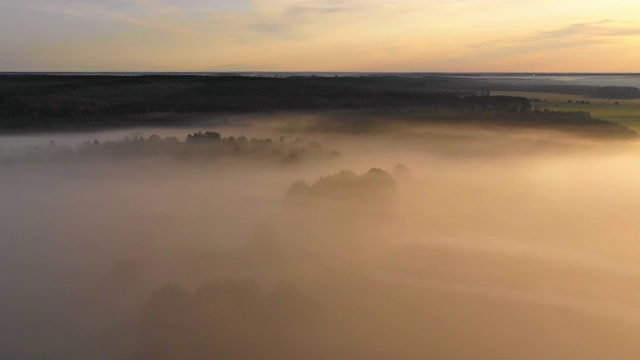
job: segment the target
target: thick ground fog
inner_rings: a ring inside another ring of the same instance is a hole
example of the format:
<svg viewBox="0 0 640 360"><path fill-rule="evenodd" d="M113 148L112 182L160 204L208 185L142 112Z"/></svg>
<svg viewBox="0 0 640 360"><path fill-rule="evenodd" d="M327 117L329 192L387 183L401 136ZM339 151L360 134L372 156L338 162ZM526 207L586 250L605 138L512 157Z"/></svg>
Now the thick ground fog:
<svg viewBox="0 0 640 360"><path fill-rule="evenodd" d="M57 134L0 138L0 310L0 358L46 359L351 358L526 359L636 359L640 354L640 255L638 243L640 204L640 144L634 141L587 140L544 131L401 126L357 133L324 126L311 116L286 115L266 119L230 118L228 124L194 129L138 129L86 134Z"/></svg>

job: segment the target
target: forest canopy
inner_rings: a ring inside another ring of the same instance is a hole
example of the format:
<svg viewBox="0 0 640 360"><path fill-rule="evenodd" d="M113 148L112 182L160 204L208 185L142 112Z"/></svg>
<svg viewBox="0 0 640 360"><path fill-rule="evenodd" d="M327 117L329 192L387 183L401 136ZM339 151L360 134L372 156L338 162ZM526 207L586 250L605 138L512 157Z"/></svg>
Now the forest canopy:
<svg viewBox="0 0 640 360"><path fill-rule="evenodd" d="M640 89L628 87L612 87L541 85L523 85L431 75L416 77L388 76L321 77L313 76L295 76L280 78L228 76L190 76L144 75L138 76L54 75L2 75L0 79L0 132L19 132L119 128L135 126L180 126L193 125L197 120L194 115L254 114L258 113L295 112L328 113L345 110L363 112L367 117L392 116L398 119L407 118L424 122L462 120L466 123L497 124L501 126L553 128L583 134L582 128L588 128L586 134L625 137L634 136L633 132L619 125L572 112L564 113L535 111L527 98L515 96L489 96L493 90L526 91L550 91L596 97L629 99L640 97Z"/></svg>

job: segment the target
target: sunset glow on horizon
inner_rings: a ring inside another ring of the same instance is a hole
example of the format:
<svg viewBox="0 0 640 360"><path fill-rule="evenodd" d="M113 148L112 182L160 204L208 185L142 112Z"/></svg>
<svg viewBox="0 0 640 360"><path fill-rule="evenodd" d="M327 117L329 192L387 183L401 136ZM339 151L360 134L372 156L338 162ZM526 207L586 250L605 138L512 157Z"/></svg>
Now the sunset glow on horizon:
<svg viewBox="0 0 640 360"><path fill-rule="evenodd" d="M581 2L565 0L551 1L475 0L455 1L433 0L192 0L84 0L3 0L0 5L0 71L355 71L450 72L638 72L640 60L640 2L627 0L610 2L600 0Z"/></svg>

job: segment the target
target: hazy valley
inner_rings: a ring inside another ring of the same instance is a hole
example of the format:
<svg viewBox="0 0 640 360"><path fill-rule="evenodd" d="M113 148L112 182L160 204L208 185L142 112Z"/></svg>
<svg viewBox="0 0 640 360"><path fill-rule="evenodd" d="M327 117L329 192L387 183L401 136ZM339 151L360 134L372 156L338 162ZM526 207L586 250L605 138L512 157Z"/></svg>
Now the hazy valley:
<svg viewBox="0 0 640 360"><path fill-rule="evenodd" d="M640 310L637 293L640 272L636 251L639 171L633 170L640 157L638 140L585 137L556 130L416 122L387 117L374 127L354 128L313 113L211 116L210 125L37 135L14 135L2 137L0 177L3 300L2 355L9 358L132 359L237 358L427 358L450 359L487 358L635 358L639 352Z"/></svg>

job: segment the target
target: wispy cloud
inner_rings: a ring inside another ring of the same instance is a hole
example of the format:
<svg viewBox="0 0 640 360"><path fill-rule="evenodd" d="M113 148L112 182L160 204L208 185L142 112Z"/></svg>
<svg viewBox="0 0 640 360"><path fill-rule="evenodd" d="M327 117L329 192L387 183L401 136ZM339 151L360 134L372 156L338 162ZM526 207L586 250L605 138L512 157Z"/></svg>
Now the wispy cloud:
<svg viewBox="0 0 640 360"><path fill-rule="evenodd" d="M622 22L618 22L610 20L603 20L603 21L591 23L579 23L571 24L565 27L554 30L542 31L519 38L501 38L470 44L469 47L479 49L491 49L509 47L533 46L532 45L548 47L554 44L561 44L571 46L583 46L594 43L606 41L616 38L634 36L640 36L640 24L636 23Z"/></svg>
<svg viewBox="0 0 640 360"><path fill-rule="evenodd" d="M622 42L629 42L636 38L636 43L640 42L640 24L636 22L630 22L609 20L574 23L553 29L534 32L515 37L499 37L466 45L466 50L459 55L448 59L449 64L459 69L473 65L486 71L611 71L613 67L623 69L627 71L631 70L631 64L639 55L635 52L626 53L630 56L628 61L620 61L626 57L611 58L623 48Z"/></svg>
<svg viewBox="0 0 640 360"><path fill-rule="evenodd" d="M180 23L180 20L186 17L187 13L177 6L168 1L154 0L113 0L108 2L95 0L74 1L70 0L56 0L47 2L39 1L28 1L11 3L12 7L58 15L69 16L104 21L113 21L137 26L165 33L184 35L197 33L196 30Z"/></svg>
<svg viewBox="0 0 640 360"><path fill-rule="evenodd" d="M353 6L348 6L344 4L338 5L330 4L326 4L323 6L299 5L295 5L288 8L284 11L286 15L293 16L309 16L313 17L330 15L343 13L347 13L354 10Z"/></svg>
<svg viewBox="0 0 640 360"><path fill-rule="evenodd" d="M614 8L605 0L577 4L573 0L233 0L1 0L0 8L27 9L22 11L25 21L14 21L7 11L0 11L0 30L7 34L20 33L25 47L34 46L44 49L61 49L83 57L108 47L112 53L135 59L155 58L168 68L210 68L232 64L234 68L249 67L248 58L258 64L270 64L271 68L338 70L345 69L431 70L430 63L444 70L452 63L471 70L481 63L500 64L508 60L533 62L547 57L559 59L569 51L574 57L592 51L599 51L600 59L615 51L629 52L633 44L640 45L640 23L597 19L620 18L619 14L629 14L628 19L633 20L640 7L635 0L620 0ZM7 44L20 44L19 37L0 35L0 45L7 49ZM38 19L38 27L24 28L34 19ZM640 52L634 49L635 59L640 60ZM87 62L108 60L87 58Z"/></svg>
<svg viewBox="0 0 640 360"><path fill-rule="evenodd" d="M195 30L187 27L174 24L170 22L164 22L148 20L143 18L137 18L129 16L125 14L119 13L114 13L109 16L115 20L134 25L155 30L158 30L166 33L175 34L181 34L186 35L191 34L195 34L198 32Z"/></svg>

